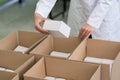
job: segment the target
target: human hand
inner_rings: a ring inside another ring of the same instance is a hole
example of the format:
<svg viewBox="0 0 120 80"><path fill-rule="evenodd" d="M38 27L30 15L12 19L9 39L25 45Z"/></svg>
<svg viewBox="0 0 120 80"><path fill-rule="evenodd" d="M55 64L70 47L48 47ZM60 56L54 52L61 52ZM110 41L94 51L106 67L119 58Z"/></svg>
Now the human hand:
<svg viewBox="0 0 120 80"><path fill-rule="evenodd" d="M34 25L37 30L44 34L49 34L49 31L42 28L41 24L46 20L48 19L43 17L39 14L37 13L35 13L34 16Z"/></svg>
<svg viewBox="0 0 120 80"><path fill-rule="evenodd" d="M84 40L88 39L88 38L90 35L94 30L95 29L91 26L87 24L85 24L80 30L78 37L81 41Z"/></svg>

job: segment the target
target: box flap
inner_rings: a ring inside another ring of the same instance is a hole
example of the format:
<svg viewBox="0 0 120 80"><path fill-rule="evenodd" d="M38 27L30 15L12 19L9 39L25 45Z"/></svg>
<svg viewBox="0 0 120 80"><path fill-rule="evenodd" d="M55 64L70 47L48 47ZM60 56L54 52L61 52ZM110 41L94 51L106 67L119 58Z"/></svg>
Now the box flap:
<svg viewBox="0 0 120 80"><path fill-rule="evenodd" d="M16 69L24 63L26 62L24 61L27 61L32 55L23 54L15 52L6 52L0 51L0 66L3 67L14 70Z"/></svg>
<svg viewBox="0 0 120 80"><path fill-rule="evenodd" d="M101 58L114 59L115 59L115 58L117 55L120 49L120 42L116 42L101 40L94 39L90 39L88 40L87 49L87 56L96 57Z"/></svg>
<svg viewBox="0 0 120 80"><path fill-rule="evenodd" d="M72 53L76 47L77 47L80 42L80 40L76 37L62 38L55 38L54 36L54 42L53 40L54 44L54 49L55 51L64 52Z"/></svg>
<svg viewBox="0 0 120 80"><path fill-rule="evenodd" d="M84 57L85 59L86 53L87 40L85 40L81 42L78 46L73 52L69 58L71 60L78 60L83 61Z"/></svg>
<svg viewBox="0 0 120 80"><path fill-rule="evenodd" d="M120 60L120 52L119 52L115 59L115 61Z"/></svg>
<svg viewBox="0 0 120 80"><path fill-rule="evenodd" d="M99 65L96 64L84 63L76 61L73 61L61 59L59 57L59 59L57 58L45 57L46 67L47 75L58 77L60 77L64 78L68 80L90 80L90 79L92 76L96 71L99 66Z"/></svg>
<svg viewBox="0 0 120 80"><path fill-rule="evenodd" d="M120 69L119 71L120 65L120 51L114 61L112 68L111 76L111 80L120 80Z"/></svg>
<svg viewBox="0 0 120 80"><path fill-rule="evenodd" d="M102 80L110 80L110 66L107 64L101 64L101 70Z"/></svg>
<svg viewBox="0 0 120 80"><path fill-rule="evenodd" d="M120 69L119 71L120 65L120 60L116 60L113 64L111 76L111 80L120 80Z"/></svg>
<svg viewBox="0 0 120 80"><path fill-rule="evenodd" d="M53 37L51 36L49 36L37 46L29 53L34 54L48 55L53 49Z"/></svg>
<svg viewBox="0 0 120 80"><path fill-rule="evenodd" d="M99 67L91 78L90 80L101 80L101 66L99 66Z"/></svg>
<svg viewBox="0 0 120 80"><path fill-rule="evenodd" d="M41 33L36 32L22 31L18 31L18 35L19 45L26 46L24 47L29 47L33 45L35 43L41 39L46 35Z"/></svg>
<svg viewBox="0 0 120 80"><path fill-rule="evenodd" d="M40 80L40 78L44 78L46 75L45 71L45 67L44 58L41 58L34 66L27 71L24 75L25 79L27 76L28 78L31 77L38 78Z"/></svg>
<svg viewBox="0 0 120 80"><path fill-rule="evenodd" d="M0 49L7 50L12 50L16 47L18 43L17 38L17 34L18 33L14 32L10 34L4 38L0 40Z"/></svg>

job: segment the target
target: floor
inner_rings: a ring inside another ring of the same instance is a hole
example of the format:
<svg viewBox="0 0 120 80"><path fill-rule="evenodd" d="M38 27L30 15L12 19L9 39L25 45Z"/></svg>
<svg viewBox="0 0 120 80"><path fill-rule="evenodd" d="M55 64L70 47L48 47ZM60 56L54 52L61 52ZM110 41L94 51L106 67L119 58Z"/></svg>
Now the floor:
<svg viewBox="0 0 120 80"><path fill-rule="evenodd" d="M14 4L4 9L0 10L0 39L1 39L8 35L9 33L14 32L20 30L32 31L36 31L34 27L34 19L33 15L34 15L35 6L38 0L27 0L21 5L17 3ZM59 1L57 2L53 9L53 13L51 14L55 15L60 12L61 9L62 11L62 4L61 0L57 0ZM64 17L61 15L53 19L57 20L61 20L65 22L67 21L67 16L68 8L65 14L65 17ZM67 4L68 6L69 8L69 3ZM59 6L59 10L58 8Z"/></svg>

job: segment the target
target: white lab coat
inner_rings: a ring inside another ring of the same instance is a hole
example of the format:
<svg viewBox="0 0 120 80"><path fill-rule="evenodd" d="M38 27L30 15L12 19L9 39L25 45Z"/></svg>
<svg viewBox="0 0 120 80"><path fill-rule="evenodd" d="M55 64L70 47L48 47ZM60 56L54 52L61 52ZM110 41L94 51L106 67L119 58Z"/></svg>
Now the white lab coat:
<svg viewBox="0 0 120 80"><path fill-rule="evenodd" d="M70 8L68 18L68 25L72 28L71 35L74 36L78 36L80 28L85 24L87 23L88 24L94 27L95 29L93 33L92 32L92 37L95 39L101 39L105 40L116 41L120 42L120 35L119 37L120 33L120 7L119 0L71 0ZM38 4L37 5L36 12L41 14L42 16L47 17L50 11L54 5L56 1L57 0L39 0Z"/></svg>

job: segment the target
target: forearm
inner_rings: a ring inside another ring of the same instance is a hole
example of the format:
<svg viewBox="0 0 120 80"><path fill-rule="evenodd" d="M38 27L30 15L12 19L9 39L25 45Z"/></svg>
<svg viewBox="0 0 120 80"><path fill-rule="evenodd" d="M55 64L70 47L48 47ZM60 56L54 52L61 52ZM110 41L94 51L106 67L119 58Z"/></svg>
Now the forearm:
<svg viewBox="0 0 120 80"><path fill-rule="evenodd" d="M55 4L57 0L39 0L36 6L35 14L36 13L37 13L46 18L49 14Z"/></svg>

